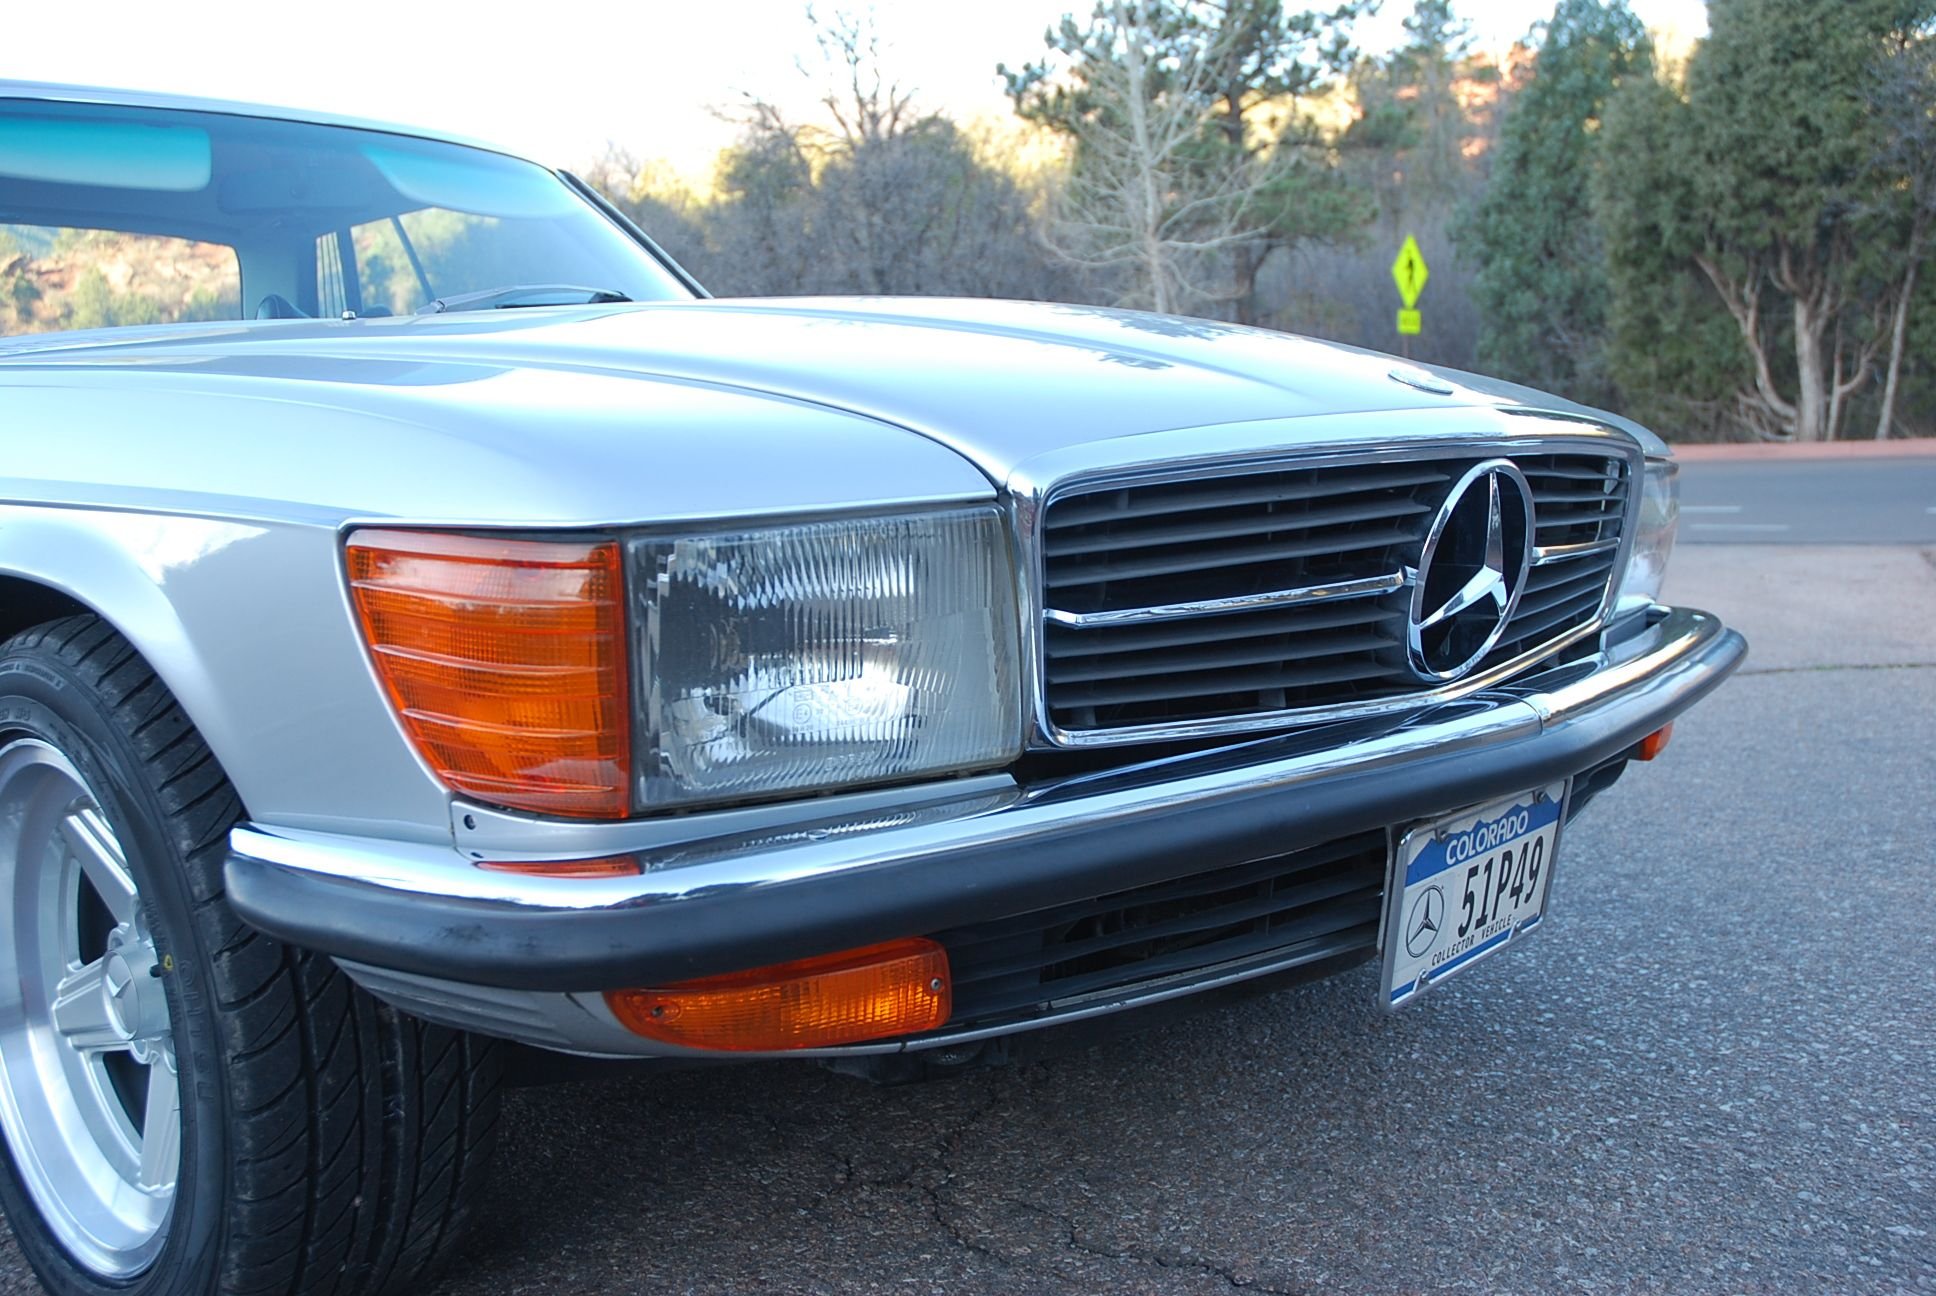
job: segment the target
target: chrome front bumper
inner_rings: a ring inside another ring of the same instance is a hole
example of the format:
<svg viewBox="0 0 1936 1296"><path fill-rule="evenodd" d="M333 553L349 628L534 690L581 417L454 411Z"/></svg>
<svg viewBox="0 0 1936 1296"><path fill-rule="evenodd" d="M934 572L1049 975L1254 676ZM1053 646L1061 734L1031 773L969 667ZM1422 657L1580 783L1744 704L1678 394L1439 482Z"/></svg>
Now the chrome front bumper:
<svg viewBox="0 0 1936 1296"><path fill-rule="evenodd" d="M637 851L640 875L594 879L547 878L487 871L453 844L421 845L247 826L235 830L227 873L230 901L244 918L277 938L332 954L371 990L418 1014L548 1047L595 1054L667 1054L616 1025L598 990L661 984L1026 913L1458 809L1610 764L1717 686L1744 658L1745 640L1702 611L1658 608L1643 629L1599 655L1397 721L1334 725L1032 786L986 782L912 790L904 803L722 836L704 836L704 816L692 816L693 839ZM998 1029L1025 1029L1284 970L1263 959ZM836 1050L851 1053L937 1046L987 1032L968 1023L923 1037Z"/></svg>

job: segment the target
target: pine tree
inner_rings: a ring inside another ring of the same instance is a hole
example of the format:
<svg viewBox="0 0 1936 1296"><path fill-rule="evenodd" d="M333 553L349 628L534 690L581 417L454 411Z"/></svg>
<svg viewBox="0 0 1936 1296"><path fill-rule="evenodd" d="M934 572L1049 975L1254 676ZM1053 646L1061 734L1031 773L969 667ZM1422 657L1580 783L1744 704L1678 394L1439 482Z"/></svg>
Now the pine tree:
<svg viewBox="0 0 1936 1296"><path fill-rule="evenodd" d="M1868 99L1880 57L1936 17L1929 0L1712 0L1711 35L1690 61L1686 94L1636 97L1631 112L1612 116L1603 156L1607 181L1600 186L1610 227L1621 226L1629 250L1658 240L1670 275L1686 264L1697 269L1734 323L1746 366L1739 389L1740 414L1760 435L1803 441L1833 440L1845 420L1850 398L1872 381L1872 368L1885 343L1888 296L1874 291L1889 235L1870 160L1877 153L1877 120ZM1644 275L1646 258L1614 256L1615 292L1631 301L1661 291L1662 280ZM1665 140L1673 165L1645 152L1647 139Z"/></svg>
<svg viewBox="0 0 1936 1296"><path fill-rule="evenodd" d="M1651 42L1624 0L1561 0L1541 33L1532 78L1511 100L1487 192L1454 233L1463 251L1479 265L1474 291L1485 323L1479 342L1479 360L1485 370L1598 405L1615 402L1606 364L1609 297L1604 242L1588 196L1589 182L1601 141L1600 127L1607 100L1624 81L1651 76Z"/></svg>

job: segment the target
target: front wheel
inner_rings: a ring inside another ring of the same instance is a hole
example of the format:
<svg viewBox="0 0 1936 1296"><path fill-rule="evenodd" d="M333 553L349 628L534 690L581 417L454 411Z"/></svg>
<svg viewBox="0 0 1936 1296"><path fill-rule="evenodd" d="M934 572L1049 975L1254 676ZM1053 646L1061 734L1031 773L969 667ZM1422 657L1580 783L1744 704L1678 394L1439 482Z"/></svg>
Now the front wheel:
<svg viewBox="0 0 1936 1296"><path fill-rule="evenodd" d="M491 1042L403 1017L358 990L327 959L279 944L240 924L223 900L222 863L241 805L214 757L145 660L99 619L81 615L25 631L0 647L0 1202L42 1283L61 1296L285 1292L347 1296L421 1290L462 1233L491 1151L497 1110L498 1056Z"/></svg>

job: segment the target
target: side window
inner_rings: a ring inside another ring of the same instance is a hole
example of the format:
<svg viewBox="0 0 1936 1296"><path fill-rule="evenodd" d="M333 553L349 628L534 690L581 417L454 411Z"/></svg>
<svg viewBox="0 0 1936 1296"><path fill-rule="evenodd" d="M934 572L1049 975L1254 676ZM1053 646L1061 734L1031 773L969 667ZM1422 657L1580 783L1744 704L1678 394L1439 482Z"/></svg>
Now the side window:
<svg viewBox="0 0 1936 1296"><path fill-rule="evenodd" d="M233 248L176 238L105 231L0 224L0 334L25 334L117 326L240 319L240 275Z"/></svg>

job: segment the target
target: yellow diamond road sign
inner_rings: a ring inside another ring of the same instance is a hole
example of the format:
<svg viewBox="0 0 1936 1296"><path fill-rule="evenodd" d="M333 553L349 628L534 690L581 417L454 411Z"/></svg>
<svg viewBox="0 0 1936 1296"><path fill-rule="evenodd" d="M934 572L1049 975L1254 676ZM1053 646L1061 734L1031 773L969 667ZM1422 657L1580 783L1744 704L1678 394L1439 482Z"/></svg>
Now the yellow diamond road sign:
<svg viewBox="0 0 1936 1296"><path fill-rule="evenodd" d="M1428 268L1414 236L1408 234L1392 266L1392 274L1399 291L1404 307L1409 311L1415 308L1429 275Z"/></svg>

